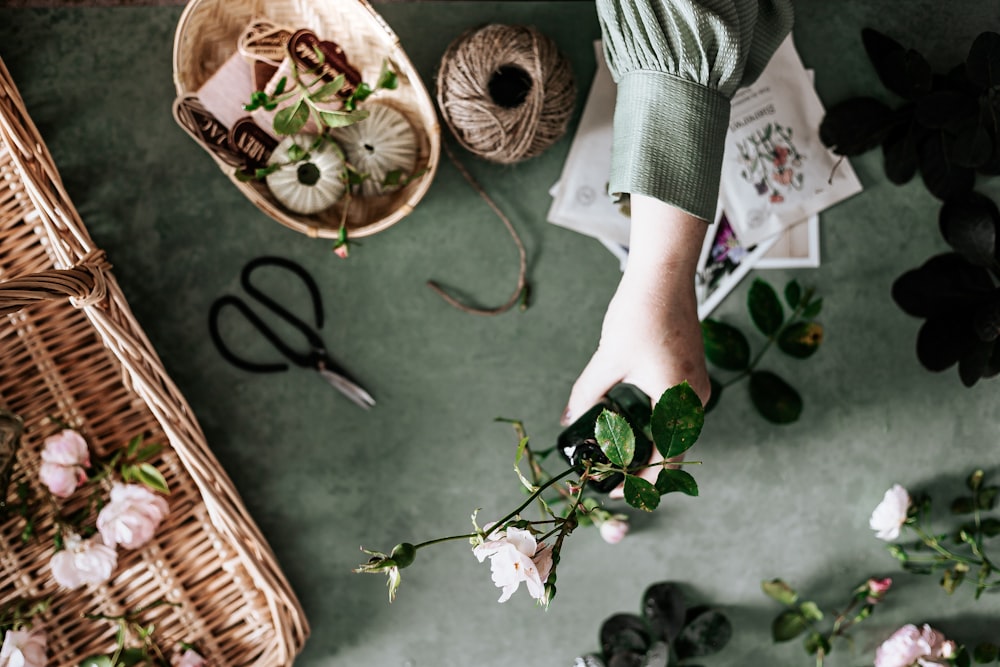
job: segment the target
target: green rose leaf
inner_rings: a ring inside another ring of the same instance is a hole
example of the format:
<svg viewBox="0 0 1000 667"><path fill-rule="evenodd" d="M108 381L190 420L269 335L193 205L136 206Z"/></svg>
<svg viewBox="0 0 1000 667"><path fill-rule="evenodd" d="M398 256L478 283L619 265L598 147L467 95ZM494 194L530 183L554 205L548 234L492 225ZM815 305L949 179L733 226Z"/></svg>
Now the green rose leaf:
<svg viewBox="0 0 1000 667"><path fill-rule="evenodd" d="M986 664L994 662L1000 657L1000 647L991 643L982 643L975 646L973 650L973 658L977 664Z"/></svg>
<svg viewBox="0 0 1000 667"><path fill-rule="evenodd" d="M775 642L782 642L791 640L798 636L807 629L808 623L805 617L797 611L793 610L786 610L777 616L772 623L772 637Z"/></svg>
<svg viewBox="0 0 1000 667"><path fill-rule="evenodd" d="M143 437L141 434L132 438L129 442L127 446L127 456L134 456L143 442Z"/></svg>
<svg viewBox="0 0 1000 667"><path fill-rule="evenodd" d="M137 479L146 486L154 490L166 494L170 492L166 481L162 474L152 465L148 463L142 463L137 468L135 474Z"/></svg>
<svg viewBox="0 0 1000 667"><path fill-rule="evenodd" d="M280 110L275 114L273 124L276 133L283 135L292 135L298 133L304 126L309 118L309 109L305 102L300 98L296 103Z"/></svg>
<svg viewBox="0 0 1000 667"><path fill-rule="evenodd" d="M802 315L806 319L812 319L819 315L821 311L824 299L820 298L809 303L804 309Z"/></svg>
<svg viewBox="0 0 1000 667"><path fill-rule="evenodd" d="M679 455L686 451L697 441L704 423L704 410L700 399L687 382L686 381L667 389L660 398L653 410L650 427L655 446L665 459L670 459Z"/></svg>
<svg viewBox="0 0 1000 667"><path fill-rule="evenodd" d="M823 619L823 613L815 602L809 601L805 601L800 604L799 609L803 616L810 620L819 621Z"/></svg>
<svg viewBox="0 0 1000 667"><path fill-rule="evenodd" d="M980 526L984 535L988 537L994 537L1000 534L1000 519L991 517L982 520Z"/></svg>
<svg viewBox="0 0 1000 667"><path fill-rule="evenodd" d="M832 646L828 640L818 632L812 632L805 638L804 646L807 652L812 656L822 649L824 654L828 654L831 650Z"/></svg>
<svg viewBox="0 0 1000 667"><path fill-rule="evenodd" d="M815 353L822 342L824 329L821 324L813 322L798 321L781 330L777 340L778 347L787 354L795 358L804 359L809 357Z"/></svg>
<svg viewBox="0 0 1000 667"><path fill-rule="evenodd" d="M715 320L707 319L701 323L702 336L707 360L722 369L734 371L742 371L748 367L750 359L750 345L743 333L739 329Z"/></svg>
<svg viewBox="0 0 1000 667"><path fill-rule="evenodd" d="M791 309L794 309L798 307L801 297L802 292L801 287L797 280L791 280L786 285L784 292L786 302Z"/></svg>
<svg viewBox="0 0 1000 667"><path fill-rule="evenodd" d="M662 495L673 492L681 492L690 496L699 496L699 491L695 478L685 471L677 469L667 468L663 468L658 475L655 487L658 492Z"/></svg>
<svg viewBox="0 0 1000 667"><path fill-rule="evenodd" d="M765 336L772 336L778 331L784 321L783 307L773 287L765 281L758 278L752 283L748 295L748 307L752 321Z"/></svg>
<svg viewBox="0 0 1000 667"><path fill-rule="evenodd" d="M795 604L798 599L798 593L780 578L776 578L769 581L762 581L761 586L763 592L773 599L787 606Z"/></svg>
<svg viewBox="0 0 1000 667"><path fill-rule="evenodd" d="M136 459L139 461L145 461L154 457L164 449L163 445L159 443L154 443L139 450L136 454Z"/></svg>
<svg viewBox="0 0 1000 667"><path fill-rule="evenodd" d="M731 639L733 632L732 626L728 618L720 612L705 606L700 606L691 609L687 615L687 621L676 641L674 647L679 658L683 660L687 658L711 655L721 650Z"/></svg>
<svg viewBox="0 0 1000 667"><path fill-rule="evenodd" d="M650 512L656 509L660 501L660 495L654 485L642 478L632 475L626 475L624 483L624 497L629 506L634 508Z"/></svg>
<svg viewBox="0 0 1000 667"><path fill-rule="evenodd" d="M749 385L750 397L757 410L764 418L773 423L784 424L795 422L800 416L803 406L802 400L798 393L780 377L768 371L756 371L750 374Z"/></svg>
<svg viewBox="0 0 1000 667"><path fill-rule="evenodd" d="M977 496L977 503L978 509L986 511L992 510L995 507L1000 487L994 486L990 486L982 489Z"/></svg>
<svg viewBox="0 0 1000 667"><path fill-rule="evenodd" d="M622 416L605 409L598 417L595 426L595 437L602 451L612 463L623 468L628 466L632 461L635 451L635 437L630 425Z"/></svg>

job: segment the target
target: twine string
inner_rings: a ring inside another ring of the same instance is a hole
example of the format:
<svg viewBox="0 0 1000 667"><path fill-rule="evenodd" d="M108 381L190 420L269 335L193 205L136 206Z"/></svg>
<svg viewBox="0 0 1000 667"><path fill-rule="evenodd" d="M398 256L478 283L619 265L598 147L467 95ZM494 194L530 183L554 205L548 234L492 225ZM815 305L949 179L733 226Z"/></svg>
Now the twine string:
<svg viewBox="0 0 1000 667"><path fill-rule="evenodd" d="M500 164L514 164L540 154L563 136L575 106L576 90L570 66L552 40L531 27L491 24L465 33L451 43L443 55L437 78L437 98L439 110L451 134L462 147L480 158ZM506 303L493 309L464 305L433 280L427 284L451 305L465 312L483 315L496 315L506 311L525 298L527 287L527 264L525 248L513 224L465 167L446 142L442 143L451 161L471 186L503 222L518 249L519 269L516 289Z"/></svg>

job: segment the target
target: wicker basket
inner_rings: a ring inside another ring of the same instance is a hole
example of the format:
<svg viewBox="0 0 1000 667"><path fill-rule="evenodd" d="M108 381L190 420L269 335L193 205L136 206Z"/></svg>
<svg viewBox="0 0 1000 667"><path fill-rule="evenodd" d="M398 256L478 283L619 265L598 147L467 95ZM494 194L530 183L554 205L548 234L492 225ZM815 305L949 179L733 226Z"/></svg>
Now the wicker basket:
<svg viewBox="0 0 1000 667"><path fill-rule="evenodd" d="M63 188L60 177L4 65L0 59L0 317L0 403L21 416L26 424L7 502L14 502L14 489L23 481L38 490L39 451L44 438L58 430L53 417L81 431L98 454L106 454L140 433L167 446L153 462L170 484L170 514L150 543L134 551L119 549L119 562L109 582L69 592L58 590L48 569L52 541L41 537L21 543L22 518L0 518L0 606L16 598L54 596L51 608L41 620L48 637L50 665L75 665L85 656L114 649L114 623L80 619L83 613L117 615L163 598L178 606L159 606L145 620L156 623L156 636L167 642L193 641L214 665L290 666L310 632L304 614L259 530L250 519L234 487L213 456L190 409L163 368ZM53 515L38 511L38 533L50 535Z"/></svg>
<svg viewBox="0 0 1000 667"><path fill-rule="evenodd" d="M393 31L365 0L191 0L181 16L175 35L173 60L175 84L178 98L195 93L235 52L239 36L252 20L263 17L279 25L310 29L321 38L334 41L343 48L352 65L360 71L365 82L375 82L387 57L395 64L400 79L397 90L379 92L376 96L404 113L416 132L419 145L415 173L425 169L424 174L395 192L375 197L353 197L348 208L346 224L351 237L363 237L382 231L405 217L422 198L432 182L438 164L440 149L440 129L433 101ZM275 200L263 182L242 182L236 178L234 167L199 141L233 183L255 205L278 222L311 237L337 238L343 210L339 204L320 213L306 216L290 212ZM175 118L184 126L175 109Z"/></svg>

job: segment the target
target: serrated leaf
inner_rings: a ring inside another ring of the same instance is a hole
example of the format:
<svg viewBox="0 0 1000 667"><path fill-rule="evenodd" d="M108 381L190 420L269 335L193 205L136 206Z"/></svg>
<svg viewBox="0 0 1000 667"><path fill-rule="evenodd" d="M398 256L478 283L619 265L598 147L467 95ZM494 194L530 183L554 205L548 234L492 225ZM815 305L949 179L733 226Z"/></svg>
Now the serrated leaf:
<svg viewBox="0 0 1000 667"><path fill-rule="evenodd" d="M775 642L782 642L794 639L807 629L808 624L805 618L798 612L794 610L786 610L777 616L772 623L772 637Z"/></svg>
<svg viewBox="0 0 1000 667"><path fill-rule="evenodd" d="M148 463L141 463L136 473L137 480L154 490L165 494L169 494L169 488L164 477L154 466Z"/></svg>
<svg viewBox="0 0 1000 667"><path fill-rule="evenodd" d="M664 468L659 472L655 486L658 492L662 495L673 492L680 492L690 496L699 496L699 490L696 482L693 476L683 470L671 468Z"/></svg>
<svg viewBox="0 0 1000 667"><path fill-rule="evenodd" d="M292 135L300 132L308 120L309 116L309 108L301 98L293 104L278 111L274 116L273 125L275 132L282 135Z"/></svg>
<svg viewBox="0 0 1000 667"><path fill-rule="evenodd" d="M604 409L598 417L595 424L595 437L602 451L612 463L623 468L631 464L635 451L635 436L629 423L620 415Z"/></svg>
<svg viewBox="0 0 1000 667"><path fill-rule="evenodd" d="M824 329L820 323L799 321L792 324L782 330L777 339L777 346L785 353L796 358L803 359L810 357L817 351L823 339Z"/></svg>
<svg viewBox="0 0 1000 667"><path fill-rule="evenodd" d="M798 281L793 279L786 284L784 294L786 302L791 310L797 308L801 299L802 291L801 287Z"/></svg>
<svg viewBox="0 0 1000 667"><path fill-rule="evenodd" d="M660 495L653 484L642 478L632 475L626 475L623 490L625 500L631 507L642 510L651 512L658 507L660 500Z"/></svg>
<svg viewBox="0 0 1000 667"><path fill-rule="evenodd" d="M652 414L650 428L656 448L665 459L670 459L680 455L694 445L700 435L704 422L704 410L700 399L687 382L685 381L666 390L657 402Z"/></svg>
<svg viewBox="0 0 1000 667"><path fill-rule="evenodd" d="M705 319L701 324L702 337L706 356L709 362L725 370L738 371L745 370L749 364L750 358L750 345L743 333L738 329L730 325L711 319Z"/></svg>
<svg viewBox="0 0 1000 667"><path fill-rule="evenodd" d="M773 599L786 606L790 606L796 603L798 599L798 593L779 577L768 581L762 581L761 586L763 592Z"/></svg>
<svg viewBox="0 0 1000 667"><path fill-rule="evenodd" d="M747 304L752 321L764 335L770 337L779 330L784 321L783 309L777 294L771 285L760 278L754 280L748 293Z"/></svg>
<svg viewBox="0 0 1000 667"><path fill-rule="evenodd" d="M756 371L750 374L749 389L751 400L758 411L764 418L773 423L782 424L792 423L798 419L803 407L802 399L794 388L777 375L769 371Z"/></svg>

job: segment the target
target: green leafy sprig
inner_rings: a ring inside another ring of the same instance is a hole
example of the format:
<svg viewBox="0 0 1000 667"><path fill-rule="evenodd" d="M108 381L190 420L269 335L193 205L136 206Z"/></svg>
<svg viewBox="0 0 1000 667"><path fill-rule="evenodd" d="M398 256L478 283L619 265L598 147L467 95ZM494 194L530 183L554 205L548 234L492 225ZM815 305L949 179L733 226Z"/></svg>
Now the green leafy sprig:
<svg viewBox="0 0 1000 667"><path fill-rule="evenodd" d="M150 667L170 667L171 663L154 636L156 624L140 622L143 614L153 609L166 605L177 607L181 605L163 599L159 599L148 605L131 610L119 615L85 614L84 618L91 620L102 620L114 622L117 626L115 650L111 653L88 656L79 663L79 667L132 667L136 665L146 665ZM139 643L135 646L127 646L130 637L134 637ZM184 647L190 647L186 644L180 645Z"/></svg>
<svg viewBox="0 0 1000 667"><path fill-rule="evenodd" d="M515 473L528 495L518 506L485 529L476 524L476 513L472 514L473 532L431 539L420 543L399 543L388 553L361 549L371 557L353 571L360 573L380 573L387 576L390 602L394 599L401 580L400 571L413 563L420 549L444 542L462 540L478 545L502 535L510 527L531 531L539 545L547 542L552 548L552 566L545 584L546 594L543 604L547 605L555 595L556 571L560 561L565 540L592 510L594 504L583 500L584 489L589 481L620 474L624 480L624 497L629 506L646 511L654 511L663 495L674 491L697 496L698 488L693 476L677 467L701 462L676 460L697 442L704 420L704 411L700 400L686 381L663 392L653 409L650 427L654 444L665 461L654 463L635 463L635 434L624 416L605 409L599 416L594 431L594 436L606 461L583 460L581 471L574 466L551 476L542 469L539 459L553 450L537 454L532 451L522 424L516 420L500 419L514 425L518 440L514 463ZM521 513L537 501L542 515L540 520L524 519ZM650 482L637 473L646 468L659 468L656 483ZM526 476L520 467L523 461L530 467ZM545 499L549 491L555 492L554 499ZM558 510L553 508L557 502L566 504Z"/></svg>
<svg viewBox="0 0 1000 667"><path fill-rule="evenodd" d="M759 332L766 336L766 341L756 355L752 357L750 341L738 327L713 319L705 319L701 325L706 357L713 366L736 373L723 383L711 376L712 397L705 411L713 409L727 387L747 378L751 401L761 416L771 422L782 424L797 421L803 408L802 398L792 386L776 373L757 368L765 353L774 345L793 358L806 359L817 351L823 339L824 329L815 319L822 309L822 298L816 298L813 288L803 290L797 280L790 281L784 289L784 300L791 312L787 319L781 301L774 289L767 281L758 278L751 284L747 301L750 318Z"/></svg>
<svg viewBox="0 0 1000 667"><path fill-rule="evenodd" d="M4 603L0 608L0 642L7 630L19 631L32 628L35 617L45 613L51 605L52 598L51 596L40 598L15 598Z"/></svg>
<svg viewBox="0 0 1000 667"><path fill-rule="evenodd" d="M990 540L1000 535L1000 517L987 514L996 509L1000 487L986 484L984 470L976 469L966 479L967 493L957 497L950 503L950 513L960 521L945 533L935 532L929 527L932 504L930 496L923 494L913 499L903 529L913 532L917 539L907 544L889 544L888 550L907 572L927 575L942 571L940 585L950 595L966 580L974 581L974 598L979 599L983 592L1000 587L1000 569L987 552Z"/></svg>

